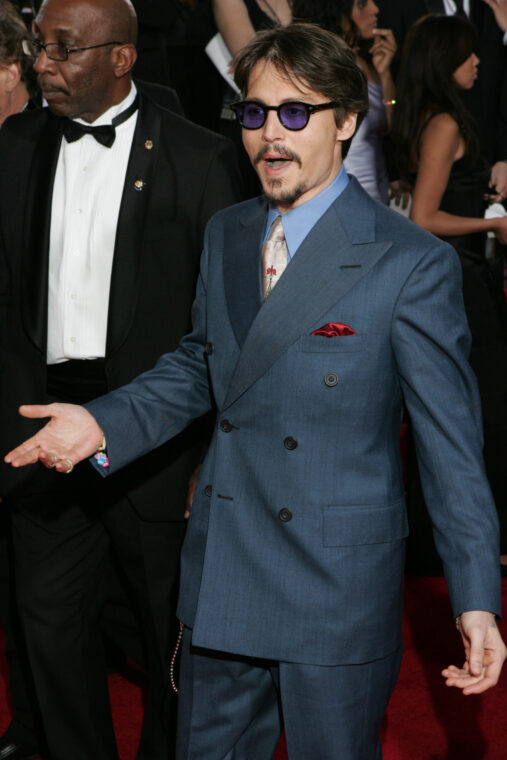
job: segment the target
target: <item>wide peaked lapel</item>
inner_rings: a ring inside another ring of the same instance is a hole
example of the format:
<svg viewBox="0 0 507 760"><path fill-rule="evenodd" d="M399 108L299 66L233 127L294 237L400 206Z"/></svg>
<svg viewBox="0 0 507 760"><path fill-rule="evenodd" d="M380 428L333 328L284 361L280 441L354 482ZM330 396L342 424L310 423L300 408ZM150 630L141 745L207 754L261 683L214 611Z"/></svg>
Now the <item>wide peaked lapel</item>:
<svg viewBox="0 0 507 760"><path fill-rule="evenodd" d="M257 198L240 207L234 222L227 225L224 234L224 248L223 261L224 285L230 322L239 346L243 345L250 328L262 304L260 278L261 267L260 262L261 245L266 222L267 202L262 198Z"/></svg>
<svg viewBox="0 0 507 760"><path fill-rule="evenodd" d="M347 188L310 232L289 264L284 274L255 317L245 341L226 396L224 408L228 407L256 382L301 335L310 332L315 323L361 279L391 247L391 241L375 241L375 205L352 177Z"/></svg>
<svg viewBox="0 0 507 760"><path fill-rule="evenodd" d="M118 349L127 337L134 316L139 284L139 268L143 250L144 231L152 186L152 182L160 149L161 129L161 116L157 108L147 99L139 94L140 108L129 159L118 219L110 289L106 354L108 356ZM167 194L173 191L168 183Z"/></svg>
<svg viewBox="0 0 507 760"><path fill-rule="evenodd" d="M44 352L46 346L49 244L53 188L61 141L63 120L53 115L47 109L47 116L34 149L27 182L27 191L25 203L23 258L23 270L22 277L25 284L22 295L22 316L28 337L40 351Z"/></svg>

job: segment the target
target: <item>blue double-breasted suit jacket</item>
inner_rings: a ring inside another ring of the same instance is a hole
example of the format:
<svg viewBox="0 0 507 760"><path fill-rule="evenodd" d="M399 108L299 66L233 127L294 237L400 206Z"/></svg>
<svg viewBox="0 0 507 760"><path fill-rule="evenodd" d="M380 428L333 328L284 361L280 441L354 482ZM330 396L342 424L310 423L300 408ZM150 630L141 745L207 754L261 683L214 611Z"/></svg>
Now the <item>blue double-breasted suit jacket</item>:
<svg viewBox="0 0 507 760"><path fill-rule="evenodd" d="M369 661L394 651L400 642L404 547L407 525L398 435L405 406L412 420L424 488L446 574L455 615L470 608L499 612L498 532L496 514L482 466L480 412L475 380L467 362L469 337L462 305L459 263L452 248L371 200L353 180L310 232L266 302L261 301L259 254L266 221L266 202L259 198L218 213L208 226L193 314L193 330L175 352L162 357L155 368L124 388L88 405L106 434L112 471L182 430L189 421L215 406L217 414L213 439L201 471L183 549L179 616L193 631L194 645L263 658L326 665ZM311 334L329 322L346 323L356 334L328 337Z"/></svg>

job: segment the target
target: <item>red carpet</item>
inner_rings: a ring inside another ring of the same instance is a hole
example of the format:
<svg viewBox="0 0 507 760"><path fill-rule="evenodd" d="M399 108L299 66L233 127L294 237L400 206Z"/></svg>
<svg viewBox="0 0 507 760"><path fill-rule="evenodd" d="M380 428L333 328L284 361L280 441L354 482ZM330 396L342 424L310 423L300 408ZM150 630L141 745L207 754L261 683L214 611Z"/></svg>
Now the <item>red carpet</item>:
<svg viewBox="0 0 507 760"><path fill-rule="evenodd" d="M459 637L455 630L443 580L427 578L408 578L406 585L404 632L404 656L400 678L390 703L383 731L384 760L504 760L507 756L507 671L498 687L482 696L466 698L445 686L440 675L441 668L449 663L462 664L462 651ZM110 676L111 698L121 760L135 760L136 746L141 724L142 696L137 673L137 685L117 675ZM9 716L4 684L0 681L0 733L8 726ZM282 741L273 760L287 760ZM504 609L507 610L507 580L504 580ZM502 635L507 639L507 622L501 622Z"/></svg>

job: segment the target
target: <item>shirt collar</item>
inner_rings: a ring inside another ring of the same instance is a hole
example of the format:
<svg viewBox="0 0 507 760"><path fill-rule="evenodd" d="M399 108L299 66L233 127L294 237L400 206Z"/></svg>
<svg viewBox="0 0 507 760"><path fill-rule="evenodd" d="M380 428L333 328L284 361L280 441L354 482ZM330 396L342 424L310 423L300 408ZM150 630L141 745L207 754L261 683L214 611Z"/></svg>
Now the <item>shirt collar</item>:
<svg viewBox="0 0 507 760"><path fill-rule="evenodd" d="M92 124L96 126L108 125L112 123L112 119L116 117L130 106L136 97L137 89L132 81L130 91L126 98L118 104L114 105L98 117ZM74 121L76 121L89 126L88 122L86 122L79 118Z"/></svg>
<svg viewBox="0 0 507 760"><path fill-rule="evenodd" d="M289 260L293 257L301 244L311 230L331 205L341 194L348 184L349 180L343 165L338 174L331 183L313 198L281 215L279 211L273 205L269 207L264 243L268 236L274 221L278 216L282 216L282 220L288 252Z"/></svg>

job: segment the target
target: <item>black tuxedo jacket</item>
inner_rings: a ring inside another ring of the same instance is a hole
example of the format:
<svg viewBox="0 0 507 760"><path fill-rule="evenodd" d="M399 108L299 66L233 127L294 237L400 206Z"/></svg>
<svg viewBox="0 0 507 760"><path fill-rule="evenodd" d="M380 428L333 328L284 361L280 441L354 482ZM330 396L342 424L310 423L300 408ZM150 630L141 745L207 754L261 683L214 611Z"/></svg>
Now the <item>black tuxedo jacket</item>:
<svg viewBox="0 0 507 760"><path fill-rule="evenodd" d="M117 388L152 366L160 354L173 349L188 330L205 224L215 211L236 201L240 193L233 146L226 140L162 109L140 94L140 109L128 166L117 227L110 293L105 366L108 388ZM19 404L46 401L46 358L48 259L52 188L62 135L62 120L45 109L10 117L0 132L0 335L0 451L2 455L41 426L38 422L21 418L16 411ZM182 519L188 476L195 462L196 433L192 430L120 473L122 491L126 490L139 513L148 520ZM16 471L2 463L0 490L1 495L18 495L71 487L73 475L60 484L56 474L37 465ZM107 186L100 190L107 195Z"/></svg>
<svg viewBox="0 0 507 760"><path fill-rule="evenodd" d="M476 52L480 60L478 80L472 90L463 94L465 102L477 122L483 153L491 163L507 158L507 47L503 45L503 34L496 23L493 13L483 0L471 0L470 17L478 33L478 46ZM379 0L379 27L392 29L400 51L409 28L416 20L429 13L445 13L443 0Z"/></svg>

